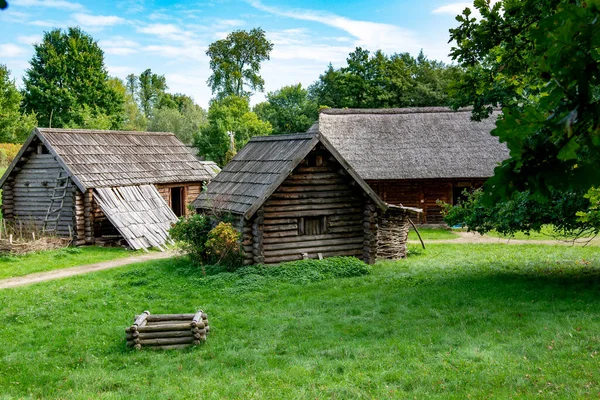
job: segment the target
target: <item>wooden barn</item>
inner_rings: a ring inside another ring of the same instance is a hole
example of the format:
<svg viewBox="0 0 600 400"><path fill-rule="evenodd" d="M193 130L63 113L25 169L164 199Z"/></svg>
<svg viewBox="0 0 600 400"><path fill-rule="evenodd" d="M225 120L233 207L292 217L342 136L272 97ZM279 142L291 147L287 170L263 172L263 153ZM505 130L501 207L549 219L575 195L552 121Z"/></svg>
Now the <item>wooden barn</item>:
<svg viewBox="0 0 600 400"><path fill-rule="evenodd" d="M1 179L0 186L3 190L2 212L7 223L34 226L38 229L64 236L72 236L76 245L93 244L97 240L124 238L133 249L162 246L168 239L167 232L172 222L189 211L187 207L200 193L203 185L216 175L213 169L197 160L173 133L153 132L134 132L37 128L31 134Z"/></svg>
<svg viewBox="0 0 600 400"><path fill-rule="evenodd" d="M228 212L236 216L236 227L242 234L245 258L245 264L263 263L270 264L306 258L316 258L340 255L358 257L369 263L373 263L379 258L399 258L405 256L408 225L407 209L400 207L388 207L348 164L323 136L318 133L289 134L253 138L223 169L193 204L201 213ZM391 234L396 242L382 241ZM386 230L378 230L379 226L386 226Z"/></svg>
<svg viewBox="0 0 600 400"><path fill-rule="evenodd" d="M395 109L322 109L319 120L309 131L322 133L356 171L386 203L422 208L418 222L425 224L443 224L437 200L453 204L459 199L464 189L480 187L486 179L492 176L494 168L508 156L508 148L489 133L495 126L495 116L481 122L470 121L471 110L453 111L447 108L429 108Z"/></svg>

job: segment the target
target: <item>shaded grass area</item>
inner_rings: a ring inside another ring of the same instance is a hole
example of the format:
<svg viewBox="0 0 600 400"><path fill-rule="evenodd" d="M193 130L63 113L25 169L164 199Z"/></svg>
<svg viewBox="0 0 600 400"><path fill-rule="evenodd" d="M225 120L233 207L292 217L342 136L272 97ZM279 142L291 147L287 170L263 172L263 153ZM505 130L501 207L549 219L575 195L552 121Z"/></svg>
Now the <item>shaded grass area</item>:
<svg viewBox="0 0 600 400"><path fill-rule="evenodd" d="M159 398L184 399L199 395L203 398L486 398L535 397L576 398L597 396L600 391L600 249L533 245L467 245L431 244L425 252L413 246L409 260L376 264L368 276L328 279L321 274L313 279L311 270L293 270L294 279L252 269L206 276L184 259L161 260L20 288L0 291L0 343L0 391L4 396L72 399ZM153 313L189 313L202 308L208 313L212 331L205 346L188 350L159 353L146 351L134 352L126 350L123 329L131 323L133 314L149 308Z"/></svg>
<svg viewBox="0 0 600 400"><path fill-rule="evenodd" d="M448 240L455 239L459 238L459 235L452 231L448 229L442 228L417 228L423 240ZM419 240L417 233L416 233L412 227L409 231L408 240Z"/></svg>
<svg viewBox="0 0 600 400"><path fill-rule="evenodd" d="M521 232L516 232L513 236L508 235L504 235L496 231L489 231L486 235L494 237L509 239L526 240L571 240L574 238L562 236L552 225L544 225L540 231L541 232L535 232L533 231L528 234Z"/></svg>
<svg viewBox="0 0 600 400"><path fill-rule="evenodd" d="M33 273L42 272L105 261L132 256L140 253L124 249L119 247L109 248L91 246L89 247L70 247L61 249L31 253L23 255L4 255L0 256L0 279L22 276Z"/></svg>

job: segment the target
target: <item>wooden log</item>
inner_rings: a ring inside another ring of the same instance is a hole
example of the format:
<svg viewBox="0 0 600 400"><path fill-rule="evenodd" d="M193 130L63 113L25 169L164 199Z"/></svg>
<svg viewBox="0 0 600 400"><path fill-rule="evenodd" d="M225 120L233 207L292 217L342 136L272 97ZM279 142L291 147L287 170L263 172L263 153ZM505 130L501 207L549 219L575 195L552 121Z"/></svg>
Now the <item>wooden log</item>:
<svg viewBox="0 0 600 400"><path fill-rule="evenodd" d="M364 240L362 235L360 236L352 236L344 238L340 238L311 240L302 240L303 236L298 236L298 241L285 243L276 243L264 244L264 248L265 252L270 252L273 250L281 250L302 248L303 249L319 248L326 249L333 246L358 244L362 245Z"/></svg>
<svg viewBox="0 0 600 400"><path fill-rule="evenodd" d="M198 322L202 320L202 315L203 311L201 310L200 310L193 316L192 321L192 327L196 327L198 323Z"/></svg>
<svg viewBox="0 0 600 400"><path fill-rule="evenodd" d="M329 252L334 252L341 253L338 255L344 255L346 252L354 254L358 250L363 250L363 242L361 241L357 243L333 245L317 246L304 247L280 249L281 250L270 250L265 253L265 257L274 257L279 256L300 254L304 253L315 254L321 251L326 257Z"/></svg>
<svg viewBox="0 0 600 400"><path fill-rule="evenodd" d="M349 190L348 185L342 184L323 184L315 186L288 186L284 183L277 189L278 193L285 193L308 192L324 192L345 191Z"/></svg>
<svg viewBox="0 0 600 400"><path fill-rule="evenodd" d="M148 322L153 322L170 320L172 321L181 320L185 321L190 320L196 315L194 314L152 314L147 317Z"/></svg>
<svg viewBox="0 0 600 400"><path fill-rule="evenodd" d="M140 333L137 331L131 331L131 332L126 334L126 339L128 340L132 340L138 337L139 337Z"/></svg>
<svg viewBox="0 0 600 400"><path fill-rule="evenodd" d="M195 335L205 335L207 332L206 328L202 327L204 328L194 328L190 331Z"/></svg>
<svg viewBox="0 0 600 400"><path fill-rule="evenodd" d="M328 216L332 215L347 214L351 213L360 212L363 208L356 208L338 209L318 210L289 211L285 211L274 213L269 213L265 212L265 218L274 218L295 217L318 216L326 215Z"/></svg>
<svg viewBox="0 0 600 400"><path fill-rule="evenodd" d="M187 330L191 329L191 323L178 323L180 324L162 325L148 325L143 327L139 327L136 329L140 332L151 332L172 331L176 331Z"/></svg>
<svg viewBox="0 0 600 400"><path fill-rule="evenodd" d="M289 204L285 206L271 206L265 205L264 209L265 213L265 219L267 219L267 215L276 215L280 212L293 211L300 211L323 210L323 211L332 209L341 210L348 210L348 209L361 207L362 205L360 201L356 201L352 202L330 202L315 204L297 204L295 203L292 205Z"/></svg>
<svg viewBox="0 0 600 400"><path fill-rule="evenodd" d="M345 238L355 238L362 237L362 233L356 234L357 233L352 231L349 233L324 234L318 235L307 235L292 237L278 238L268 237L266 235L264 239L265 249L267 244L280 244L284 243L305 242L324 240L340 239ZM362 232L362 226L357 229Z"/></svg>
<svg viewBox="0 0 600 400"><path fill-rule="evenodd" d="M133 325L136 326L140 326L143 322L147 320L147 318L150 314L150 312L146 310L141 314L135 318Z"/></svg>
<svg viewBox="0 0 600 400"><path fill-rule="evenodd" d="M296 229L294 230L283 231L277 232L265 232L264 234L264 238L270 237L269 238L285 237L294 236L298 236L298 230Z"/></svg>
<svg viewBox="0 0 600 400"><path fill-rule="evenodd" d="M139 342L142 346L160 346L164 345L185 344L192 343L197 340L197 339L192 336L188 337L164 338L140 339Z"/></svg>
<svg viewBox="0 0 600 400"><path fill-rule="evenodd" d="M275 232L293 230L297 230L298 228L297 224L295 223L293 224L272 225L265 225L263 229L264 232Z"/></svg>
<svg viewBox="0 0 600 400"><path fill-rule="evenodd" d="M285 218L283 219L265 219L264 222L265 226L268 225L295 224L297 223L297 219L293 218Z"/></svg>

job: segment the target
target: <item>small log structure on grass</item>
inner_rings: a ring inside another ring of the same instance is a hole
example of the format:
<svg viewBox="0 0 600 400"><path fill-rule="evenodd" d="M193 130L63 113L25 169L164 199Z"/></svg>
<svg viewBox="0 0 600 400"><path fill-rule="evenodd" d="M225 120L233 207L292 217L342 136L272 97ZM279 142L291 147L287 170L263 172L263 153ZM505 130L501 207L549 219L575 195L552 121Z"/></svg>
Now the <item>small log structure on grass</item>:
<svg viewBox="0 0 600 400"><path fill-rule="evenodd" d="M146 347L155 350L183 349L189 347L205 342L210 329L208 323L207 314L200 310L195 314L159 314L151 315L149 311L145 311L141 314L135 316L133 324L125 330L126 334L127 346L139 350Z"/></svg>

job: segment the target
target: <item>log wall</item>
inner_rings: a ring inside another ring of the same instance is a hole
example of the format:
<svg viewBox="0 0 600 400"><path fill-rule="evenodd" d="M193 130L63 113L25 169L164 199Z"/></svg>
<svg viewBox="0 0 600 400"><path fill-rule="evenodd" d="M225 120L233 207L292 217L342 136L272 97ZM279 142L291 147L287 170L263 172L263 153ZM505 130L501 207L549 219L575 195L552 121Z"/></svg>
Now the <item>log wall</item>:
<svg viewBox="0 0 600 400"><path fill-rule="evenodd" d="M3 202L2 207L4 218L10 223L20 222L26 224L34 224L37 229L41 229L49 207L59 173L62 168L51 154L37 154L37 144L32 143L16 166L12 173L3 186ZM75 212L74 208L76 187L73 182L69 182L58 224L58 234L62 236L69 236L73 232L75 225Z"/></svg>
<svg viewBox="0 0 600 400"><path fill-rule="evenodd" d="M482 186L486 179L482 178L480 179L441 179L419 180L371 180L366 181L380 197L387 203L412 207L422 208L423 212L418 217L415 223L426 224L444 224L443 218L441 214L441 207L436 204L438 199L444 202L453 204L453 193L455 190L460 191L465 188L477 188Z"/></svg>
<svg viewBox="0 0 600 400"><path fill-rule="evenodd" d="M329 153L320 144L301 163L269 198L251 220L246 222L243 229L243 243L246 255L245 262L273 264L288 261L312 258L335 256L356 256L364 259L365 247L365 196L362 190Z"/></svg>

